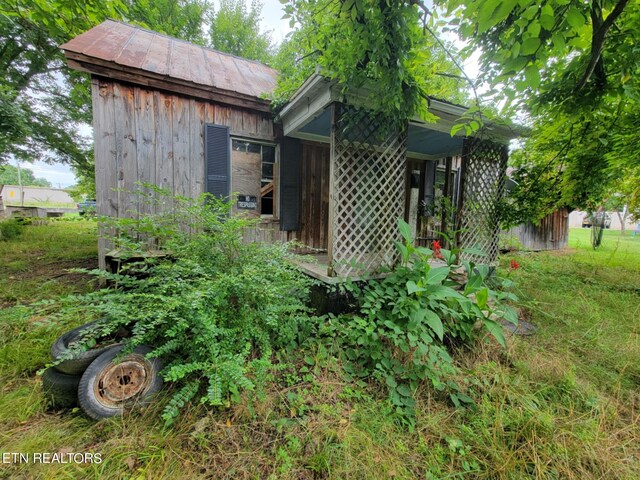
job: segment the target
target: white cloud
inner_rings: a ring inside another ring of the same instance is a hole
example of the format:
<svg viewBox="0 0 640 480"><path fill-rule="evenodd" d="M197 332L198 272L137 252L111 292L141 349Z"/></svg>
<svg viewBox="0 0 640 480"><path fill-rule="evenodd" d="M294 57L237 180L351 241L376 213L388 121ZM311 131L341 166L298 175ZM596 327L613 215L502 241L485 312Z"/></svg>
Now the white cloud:
<svg viewBox="0 0 640 480"><path fill-rule="evenodd" d="M39 161L33 163L25 162L21 162L20 167L33 171L36 178L43 178L50 182L54 188L65 188L69 186L74 185L77 181L75 176L68 165L59 163L51 164Z"/></svg>

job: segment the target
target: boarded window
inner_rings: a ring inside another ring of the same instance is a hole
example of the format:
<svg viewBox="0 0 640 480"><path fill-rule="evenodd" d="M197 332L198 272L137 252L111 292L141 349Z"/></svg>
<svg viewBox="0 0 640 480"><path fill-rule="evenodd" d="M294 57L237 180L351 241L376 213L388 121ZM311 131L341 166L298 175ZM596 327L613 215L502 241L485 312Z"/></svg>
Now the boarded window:
<svg viewBox="0 0 640 480"><path fill-rule="evenodd" d="M252 172L244 172L246 177L253 177L253 174L259 175L259 185L255 185L259 192L259 213L262 215L275 215L274 206L276 175L276 157L275 146L257 143L239 139L232 139L232 150L239 160L241 155L245 164L258 171ZM253 188L244 185L244 188L253 191ZM242 194L246 192L245 191L236 193ZM240 181L237 185L241 185Z"/></svg>

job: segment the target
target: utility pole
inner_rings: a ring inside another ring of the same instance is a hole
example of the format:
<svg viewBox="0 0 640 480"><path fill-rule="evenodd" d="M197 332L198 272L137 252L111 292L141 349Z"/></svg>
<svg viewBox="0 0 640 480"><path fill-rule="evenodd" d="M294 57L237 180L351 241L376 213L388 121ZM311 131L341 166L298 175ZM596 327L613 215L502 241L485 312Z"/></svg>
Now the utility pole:
<svg viewBox="0 0 640 480"><path fill-rule="evenodd" d="M18 176L18 181L20 194L20 198L21 206L24 206L24 192L21 177L21 170L20 163L18 159L16 159L16 163Z"/></svg>

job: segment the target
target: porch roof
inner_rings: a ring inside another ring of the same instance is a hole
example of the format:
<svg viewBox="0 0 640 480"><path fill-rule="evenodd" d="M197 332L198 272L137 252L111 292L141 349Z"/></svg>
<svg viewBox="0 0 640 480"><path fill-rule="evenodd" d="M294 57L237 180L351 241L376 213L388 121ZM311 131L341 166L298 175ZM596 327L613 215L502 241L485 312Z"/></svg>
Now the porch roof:
<svg viewBox="0 0 640 480"><path fill-rule="evenodd" d="M284 135L304 139L326 143L330 142L331 126L331 104L341 99L340 87L338 83L315 73L304 83L285 107L281 110L279 117L282 122ZM467 107L457 105L429 97L429 112L438 117L437 123L430 123L418 118L409 121L407 146L408 156L417 158L433 159L460 154L465 134L461 131L452 137L451 129L467 111ZM511 139L520 136L512 126L505 124L487 123L486 133L495 141L506 144ZM347 102L355 105L366 103L369 92L362 90L347 97Z"/></svg>

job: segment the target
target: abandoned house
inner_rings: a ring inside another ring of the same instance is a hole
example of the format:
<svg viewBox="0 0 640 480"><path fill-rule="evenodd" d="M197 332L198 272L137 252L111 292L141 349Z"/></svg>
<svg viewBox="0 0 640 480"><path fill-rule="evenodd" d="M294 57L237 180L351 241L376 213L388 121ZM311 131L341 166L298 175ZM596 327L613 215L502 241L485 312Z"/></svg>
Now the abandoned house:
<svg viewBox="0 0 640 480"><path fill-rule="evenodd" d="M508 140L515 136L510 128L494 124L488 128L491 139L449 135L452 128L467 108L432 98L429 110L440 119L436 124L413 120L401 131L387 132L377 119L358 106L358 98L341 99L339 86L319 74L312 75L276 116L266 98L276 87L277 72L267 66L120 22L106 21L61 46L71 67L91 73L98 214L114 216L145 215L144 209L128 191L134 190L136 182L150 182L180 195L196 197L205 191L224 198L236 193L234 211L259 217L258 228L246 234L252 240L273 242L297 240L318 258L316 263L303 265L308 273L326 281L371 272L396 260L393 241L398 237L396 219L402 216L412 225L417 241L427 246L445 230L457 231L459 245L479 247L495 260L499 228L495 201L503 194ZM103 267L109 244L100 241L100 263ZM356 128L340 128L347 118Z"/></svg>

